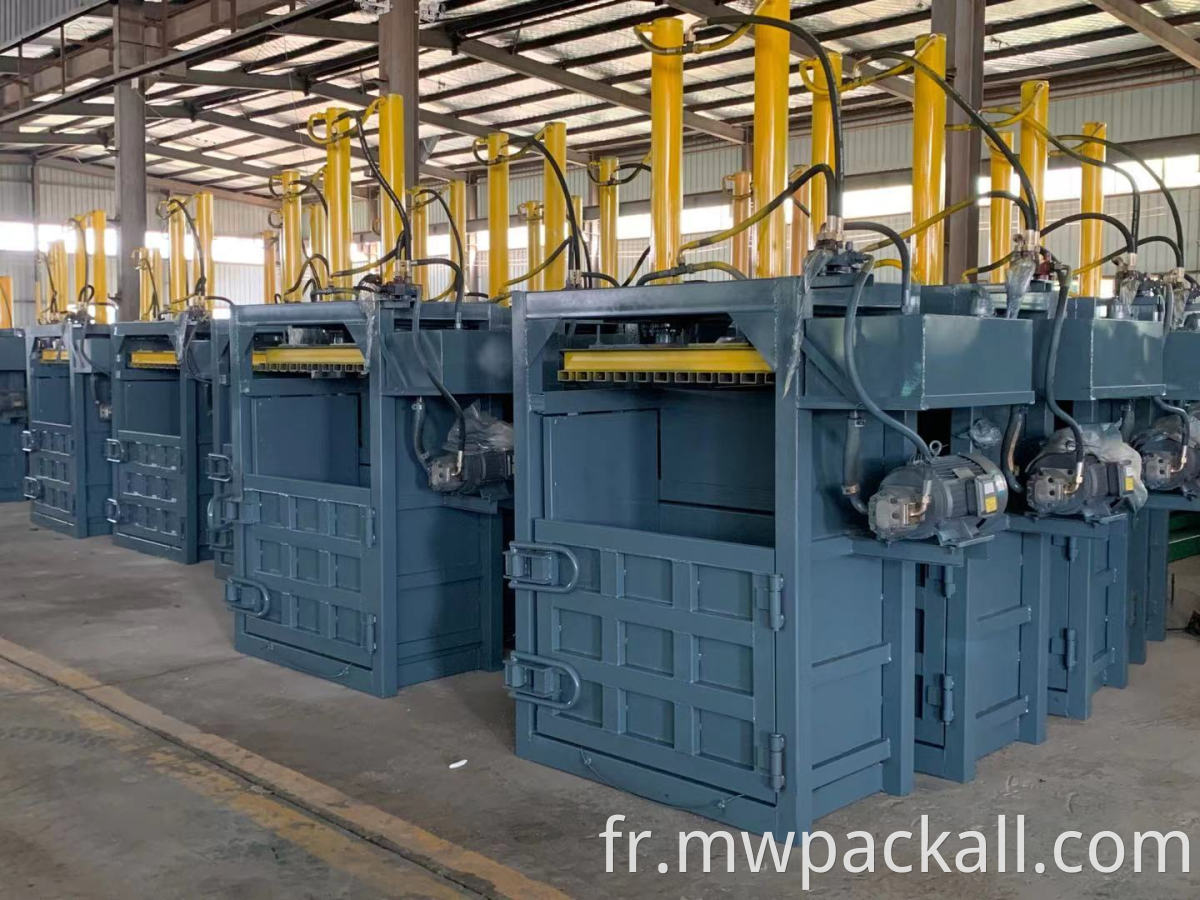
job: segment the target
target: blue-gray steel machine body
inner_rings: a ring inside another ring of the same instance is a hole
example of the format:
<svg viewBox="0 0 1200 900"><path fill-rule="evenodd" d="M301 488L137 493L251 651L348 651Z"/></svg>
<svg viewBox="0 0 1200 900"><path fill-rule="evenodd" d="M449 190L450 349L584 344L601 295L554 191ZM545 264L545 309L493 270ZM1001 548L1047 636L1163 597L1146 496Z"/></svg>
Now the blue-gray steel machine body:
<svg viewBox="0 0 1200 900"><path fill-rule="evenodd" d="M1137 595L1131 604L1130 539L1137 504L1128 504L1102 514L1079 516L1025 514L1011 517L1014 531L1047 536L1050 573L1049 712L1080 719L1090 716L1093 694L1102 686L1123 687L1127 685L1131 623L1145 621L1144 595ZM1054 379L1055 395L1081 426L1120 426L1130 404L1163 395L1163 323L1105 315L1107 302L1076 297L1067 303ZM1040 401L1029 411L1023 436L1024 458L1038 452L1061 426L1046 404L1046 362L1055 322L1047 310L1029 312L1035 327L1036 388Z"/></svg>
<svg viewBox="0 0 1200 900"><path fill-rule="evenodd" d="M233 574L234 529L232 523L224 518L225 500L230 494L233 452L231 422L231 397L230 320L213 320L210 325L211 409L212 447L208 458L204 462L211 493L205 513L216 579L224 581Z"/></svg>
<svg viewBox="0 0 1200 900"><path fill-rule="evenodd" d="M29 401L29 424L21 439L28 461L23 493L31 502L32 523L81 539L112 531L104 509L111 490L111 467L105 456L105 444L110 432L111 408L111 325L64 323L31 327L26 331Z"/></svg>
<svg viewBox="0 0 1200 900"><path fill-rule="evenodd" d="M211 557L207 511L213 488L205 469L212 447L212 351L208 322L185 316L178 320L119 323L113 327L113 395L111 435L105 443L105 454L112 466L113 492L105 507L116 544L188 565Z"/></svg>
<svg viewBox="0 0 1200 900"><path fill-rule="evenodd" d="M434 491L415 446L440 442L457 419L437 383L461 403L498 420L510 420L512 363L509 311L487 303L421 303L408 288L390 286L374 300L237 307L230 328L232 466L217 505L234 532L233 574L226 583L226 601L236 615L235 643L241 651L380 696L393 695L401 686L474 669L499 669L503 626L502 519L511 505L511 485L503 478L473 492ZM337 353L358 350L357 362Z"/></svg>
<svg viewBox="0 0 1200 900"><path fill-rule="evenodd" d="M17 329L2 329L0 333L0 502L18 501L24 497L24 481L26 463L21 442L22 433L26 428L28 409L26 382L26 353L24 331Z"/></svg>
<svg viewBox="0 0 1200 900"><path fill-rule="evenodd" d="M1004 514L990 516L983 533L958 532L959 542L879 540L866 531L866 519L847 502L843 469L849 421L854 423L866 483L912 460L907 442L872 418L861 418L844 373L843 334L850 279L844 273L817 278L808 292L800 278L516 295L514 300L515 408L518 452L515 539L505 565L517 595L516 647L506 664L506 682L517 702L518 755L744 828L779 833L807 828L819 816L880 790L902 795L911 789L918 739L964 766L993 742L985 709L1009 705L1012 737L1041 738L1018 720L1037 705L1039 655L1019 651L1038 618L1025 601L982 585L997 567L990 554ZM1010 318L924 313L893 285L868 285L855 329L861 378L875 401L913 427L921 410L1031 403L1031 323ZM747 343L763 356L770 374L587 371L563 368L567 351L635 346L646 352L696 340L711 350ZM923 600L924 627L918 636L918 568L960 572L973 559L965 593L941 592L946 604ZM952 459L944 481L976 486L980 462ZM914 697L940 711L938 727L922 725ZM989 487L1004 481L996 469L980 476Z"/></svg>

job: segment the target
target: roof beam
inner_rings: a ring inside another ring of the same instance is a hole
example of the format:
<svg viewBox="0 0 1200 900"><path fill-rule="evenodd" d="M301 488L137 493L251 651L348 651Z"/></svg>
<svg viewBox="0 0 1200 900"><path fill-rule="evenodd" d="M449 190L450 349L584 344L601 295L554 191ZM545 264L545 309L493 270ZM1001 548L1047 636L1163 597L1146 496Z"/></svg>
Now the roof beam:
<svg viewBox="0 0 1200 900"><path fill-rule="evenodd" d="M455 49L460 53L478 60L488 62L550 83L559 85L586 96L591 96L611 104L647 114L651 113L651 98L647 95L637 94L606 84L602 81L526 57L478 40L468 40L460 43ZM744 129L684 109L683 126L735 144L745 144L747 136Z"/></svg>
<svg viewBox="0 0 1200 900"><path fill-rule="evenodd" d="M52 133L28 132L0 132L0 144L18 145L67 146L107 146L111 140L110 136L94 133L84 133L76 134L56 132Z"/></svg>
<svg viewBox="0 0 1200 900"><path fill-rule="evenodd" d="M115 170L110 166L98 163L89 163L58 159L38 160L37 167L78 172L85 174L115 179ZM264 196L238 191L228 191L217 187L207 188L219 199L259 206L269 209L278 209L278 201ZM196 184L174 178L147 174L147 184L157 189L188 194L198 189Z"/></svg>
<svg viewBox="0 0 1200 900"><path fill-rule="evenodd" d="M1196 68L1200 68L1200 44L1162 18L1147 10L1134 0L1092 0L1093 4Z"/></svg>
<svg viewBox="0 0 1200 900"><path fill-rule="evenodd" d="M196 151L156 145L146 147L146 156L155 156L170 160L186 162L228 172L266 179L273 173L274 169L254 166L237 159L224 159Z"/></svg>

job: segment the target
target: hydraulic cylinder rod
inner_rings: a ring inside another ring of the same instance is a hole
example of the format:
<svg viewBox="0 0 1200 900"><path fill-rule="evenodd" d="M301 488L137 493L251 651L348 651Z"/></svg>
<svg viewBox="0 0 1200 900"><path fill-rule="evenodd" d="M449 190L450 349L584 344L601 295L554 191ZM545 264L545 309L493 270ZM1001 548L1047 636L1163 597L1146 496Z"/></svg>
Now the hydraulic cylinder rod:
<svg viewBox="0 0 1200 900"><path fill-rule="evenodd" d="M760 210L784 190L787 180L787 158L790 37L784 29L760 25L755 27L754 86L754 154L753 183L755 204ZM760 279L785 275L785 213L781 207L759 222L757 230L757 261L755 273ZM789 0L766 0L758 11L761 16L788 21L791 17Z"/></svg>
<svg viewBox="0 0 1200 900"><path fill-rule="evenodd" d="M199 283L202 263L205 281L204 290L206 297L216 293L215 265L213 258L214 214L212 193L201 191L193 195L194 215L199 241L199 247L195 249L193 258L194 282ZM212 301L206 301L206 305L211 309Z"/></svg>
<svg viewBox="0 0 1200 900"><path fill-rule="evenodd" d="M286 292L282 297L283 302L295 302L301 299L299 283L303 264L302 235L302 189L298 183L299 173L294 170L285 170L280 177L282 199L281 203L280 272L283 287ZM294 284L296 289L288 291Z"/></svg>
<svg viewBox="0 0 1200 900"><path fill-rule="evenodd" d="M181 307L191 292L188 282L188 265L186 257L186 241L187 227L185 214L182 208L188 201L184 197L172 196L169 201L171 210L168 216L168 265L169 269L168 304L171 310L176 310Z"/></svg>
<svg viewBox="0 0 1200 900"><path fill-rule="evenodd" d="M536 273L527 279L524 286L529 291L542 291L544 282L543 273L538 270L544 259L541 230L542 226L542 216L541 205L535 201L528 201L519 205L520 210L526 221L527 235L527 271Z"/></svg>
<svg viewBox="0 0 1200 900"><path fill-rule="evenodd" d="M543 195L545 234L545 245L552 250L561 244L567 236L567 200L552 165L547 160L543 165ZM561 170L565 173L567 164L566 156L567 148L566 125L562 122L553 122L546 125L543 131L543 139L546 147ZM544 285L546 290L558 290L566 285L568 255L564 251L544 272Z"/></svg>
<svg viewBox="0 0 1200 900"><path fill-rule="evenodd" d="M467 278L468 259L465 258L468 252L467 243L468 238L467 229L467 205L466 182L458 178L449 182L448 201L452 224L457 231L463 243L463 251L461 255L451 233L450 239L451 259L463 268L464 279Z"/></svg>
<svg viewBox="0 0 1200 900"><path fill-rule="evenodd" d="M488 218L489 238L488 261L488 294L493 300L506 292L506 283L509 277L508 231L509 227L509 188L508 135L501 133L490 133L487 139L487 153L489 161L494 161L488 167Z"/></svg>
<svg viewBox="0 0 1200 900"><path fill-rule="evenodd" d="M610 156L601 158L598 162L597 175L599 183L597 187L597 198L599 210L599 271L615 279L619 279L619 246L618 235L619 205L619 187L616 181L616 175L619 164L619 158Z"/></svg>
<svg viewBox="0 0 1200 900"><path fill-rule="evenodd" d="M428 215L431 198L421 195L422 188L418 185L411 192L408 205L410 222L413 232L412 237L412 259L428 259L428 242L429 230ZM429 300L430 270L427 266L415 266L412 271L411 276L413 283L420 286L425 300Z"/></svg>
<svg viewBox="0 0 1200 900"><path fill-rule="evenodd" d="M1044 186L1048 159L1048 149L1045 131L1048 121L1049 83L1044 81L1027 81L1021 85L1021 108L1027 110L1026 117L1022 122L1020 133L1020 148L1019 159L1028 176L1036 197L1025 199L1032 204L1036 202L1039 222L1045 222Z"/></svg>
<svg viewBox="0 0 1200 900"><path fill-rule="evenodd" d="M923 222L942 211L945 201L946 96L936 82L919 67L915 73L914 99L912 217L914 222ZM939 222L916 234L912 260L913 276L920 284L939 284L944 279L943 245L943 223ZM944 78L946 70L946 40L944 35L932 34L916 38L914 57Z"/></svg>
<svg viewBox="0 0 1200 900"><path fill-rule="evenodd" d="M834 167L834 138L831 101L823 69L818 65L813 68L813 83L816 89L813 96L812 115L812 164L822 163ZM828 210L826 181L819 176L811 180L811 227L817 231L825 227ZM843 71L843 62L840 53L830 52L828 55L835 80L840 84Z"/></svg>
<svg viewBox="0 0 1200 900"><path fill-rule="evenodd" d="M669 270L677 264L681 242L681 221L683 201L682 172L683 59L681 55L655 53L651 62L651 244L652 248L651 265L654 270ZM682 46L684 33L682 20L675 18L658 18L651 25L651 39L657 46L674 49ZM547 246L553 246L548 237Z"/></svg>
<svg viewBox="0 0 1200 900"><path fill-rule="evenodd" d="M990 251L989 262L995 262L1008 255L1012 248L1012 201L992 196L990 203L989 237ZM993 145L990 149L990 190L995 191L1011 192L1012 187L1013 169L1005 155ZM1004 283L1006 266L1001 266L989 272L991 283ZM1011 132L1001 132L1000 135L1007 147L1012 150L1013 138Z"/></svg>
<svg viewBox="0 0 1200 900"><path fill-rule="evenodd" d="M1081 210L1085 213L1102 213L1104 205L1103 182L1103 168L1093 165L1083 165L1082 172ZM1100 259L1103 254L1102 231L1103 221L1085 219L1080 224L1080 267ZM1096 298L1100 296L1102 284L1102 269L1098 266L1093 266L1080 275L1079 293L1082 297ZM1102 161L1106 160L1106 148L1102 144L1090 142L1079 147L1080 153L1090 158ZM1104 140L1107 136L1107 125L1101 122L1086 122L1082 134Z"/></svg>
<svg viewBox="0 0 1200 900"><path fill-rule="evenodd" d="M731 214L732 224L736 226L751 216L752 206L751 173L747 171L741 171L725 177L731 199ZM750 230L746 229L733 236L731 244L731 264L742 273L749 276L751 263Z"/></svg>
<svg viewBox="0 0 1200 900"><path fill-rule="evenodd" d="M395 94L384 94L378 102L379 118L379 164L380 172L396 197L404 202L407 197L405 178L404 103L402 96ZM381 257L388 255L395 249L402 230L402 217L386 191L379 190L379 214L381 234ZM383 267L383 279L388 282L394 277L396 269L395 261L387 261Z"/></svg>
<svg viewBox="0 0 1200 900"><path fill-rule="evenodd" d="M271 230L262 232L263 250L263 303L274 303L278 292L277 279L277 253L279 241L277 234Z"/></svg>
<svg viewBox="0 0 1200 900"><path fill-rule="evenodd" d="M107 266L106 235L107 218L105 210L94 210L87 216L93 236L92 269L93 302L94 306L93 317L98 324L108 324L111 319L107 288Z"/></svg>
<svg viewBox="0 0 1200 900"><path fill-rule="evenodd" d="M12 276L5 275L0 277L0 329L10 329L14 327L14 312L13 281Z"/></svg>

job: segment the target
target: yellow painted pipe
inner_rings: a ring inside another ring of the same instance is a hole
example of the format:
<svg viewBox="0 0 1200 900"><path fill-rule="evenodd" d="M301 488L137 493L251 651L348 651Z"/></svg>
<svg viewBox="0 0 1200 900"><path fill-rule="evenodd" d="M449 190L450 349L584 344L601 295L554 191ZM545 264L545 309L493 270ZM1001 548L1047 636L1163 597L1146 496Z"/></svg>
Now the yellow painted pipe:
<svg viewBox="0 0 1200 900"><path fill-rule="evenodd" d="M539 270L545 258L542 241L542 205L534 201L527 201L518 206L525 219L527 231L527 271L534 273L526 281L526 287L528 291L540 291L544 289L543 273Z"/></svg>
<svg viewBox="0 0 1200 900"><path fill-rule="evenodd" d="M509 220L509 187L508 136L503 133L490 133L487 139L487 153L489 161L494 161L488 168L488 223L489 227L488 276L488 295L494 299L504 294L509 270L508 238Z"/></svg>
<svg viewBox="0 0 1200 900"><path fill-rule="evenodd" d="M1085 213L1102 213L1104 206L1103 181L1103 168L1093 165L1083 165L1082 172L1081 210ZM1080 267L1103 256L1103 222L1096 220L1085 220L1080 223ZM1079 290L1082 297L1099 298L1102 288L1102 272L1100 267L1093 267L1079 275ZM1106 149L1103 144L1089 142L1080 146L1079 150L1082 155L1101 161L1106 160ZM1107 138L1107 125L1101 122L1086 122L1082 134L1103 140Z"/></svg>
<svg viewBox="0 0 1200 900"><path fill-rule="evenodd" d="M1048 123L1049 83L1045 81L1027 81L1021 85L1021 107L1029 111L1022 121L1020 132L1020 148L1019 159L1028 176L1036 196L1032 198L1026 197L1027 202L1037 204L1039 222L1045 223L1044 187L1048 158L1048 147L1045 135Z"/></svg>
<svg viewBox="0 0 1200 900"><path fill-rule="evenodd" d="M755 206L761 209L784 190L787 178L787 158L790 36L781 27L755 26L754 87L754 150L753 183ZM781 206L758 224L755 275L763 278L785 275L785 213ZM789 0L765 0L758 15L790 22Z"/></svg>
<svg viewBox="0 0 1200 900"><path fill-rule="evenodd" d="M200 246L193 251L193 282L199 284L201 272L200 267L202 261L205 281L203 288L205 296L210 296L216 293L216 268L213 256L214 218L213 195L207 191L200 191L193 195L193 213ZM208 308L212 309L212 301L203 301Z"/></svg>
<svg viewBox="0 0 1200 900"><path fill-rule="evenodd" d="M671 269L677 264L681 245L681 220L683 200L682 173L683 61L681 55L656 53L651 58L651 141L650 164L653 175L651 186L651 248L650 267L654 270ZM666 48L677 48L683 46L684 30L682 19L674 18L658 18L652 23L650 37L655 45Z"/></svg>
<svg viewBox="0 0 1200 900"><path fill-rule="evenodd" d="M303 263L302 228L302 196L303 188L298 184L299 174L296 170L286 170L280 175L281 193L281 216L282 228L279 247L281 278L285 290L300 282ZM301 299L300 289L298 285L294 290L289 291L282 296L283 302L295 302Z"/></svg>
<svg viewBox="0 0 1200 900"><path fill-rule="evenodd" d="M179 309L191 292L188 283L188 266L185 249L187 229L186 218L182 207L187 201L185 197L171 196L168 201L170 211L168 215L168 265L169 269L168 304L173 311Z"/></svg>
<svg viewBox="0 0 1200 900"><path fill-rule="evenodd" d="M278 292L277 275L279 236L273 231L264 231L261 236L263 243L263 302L269 304L275 303Z"/></svg>
<svg viewBox="0 0 1200 900"><path fill-rule="evenodd" d="M803 273L804 260L812 244L812 220L809 215L793 204L790 243L790 250L791 274L798 275ZM805 208L811 211L811 182L807 182L793 195Z"/></svg>
<svg viewBox="0 0 1200 900"><path fill-rule="evenodd" d="M990 219L989 236L990 250L989 261L993 263L1002 259L1012 251L1012 201L992 197L990 204ZM992 191L1011 192L1013 169L1006 156L996 146L990 146L990 187ZM1002 266L989 272L991 283L1004 283L1006 267ZM1000 135L1008 149L1012 150L1013 136L1010 132L1002 132Z"/></svg>
<svg viewBox="0 0 1200 900"><path fill-rule="evenodd" d="M750 217L752 210L752 174L748 171L741 171L725 177L730 191L731 201L731 219L735 226ZM750 229L742 230L731 239L731 261L733 266L744 274L750 275L751 262Z"/></svg>
<svg viewBox="0 0 1200 900"><path fill-rule="evenodd" d="M381 173L397 198L406 201L407 195L405 179L404 103L401 95L387 93L378 100L379 120L379 161ZM385 191L379 191L379 210L381 242L381 257L394 251L402 231L402 217ZM388 261L383 268L383 279L388 282L395 276L396 268L394 261Z"/></svg>
<svg viewBox="0 0 1200 900"><path fill-rule="evenodd" d="M324 171L324 191L329 210L327 228L328 251L326 255L332 272L345 272L351 268L350 248L352 239L351 198L351 159L350 134L355 125L341 107L330 107L323 113L309 118L309 133L317 143L323 145L326 151L326 163ZM352 287L353 276L348 274L330 276L334 287ZM324 134L315 135L314 124L322 119L324 123Z"/></svg>
<svg viewBox="0 0 1200 900"><path fill-rule="evenodd" d="M915 69L914 99L912 217L914 222L922 222L934 216L944 208L945 192L946 96L936 81L923 68ZM921 284L938 284L944 280L944 232L943 223L939 222L916 235L912 262L914 278ZM913 56L943 79L946 72L946 37L940 33L917 37Z"/></svg>
<svg viewBox="0 0 1200 900"><path fill-rule="evenodd" d="M599 209L599 271L615 279L619 279L619 247L618 232L619 210L619 186L616 182L617 173L620 163L618 157L601 157L597 164L597 197Z"/></svg>
<svg viewBox="0 0 1200 900"><path fill-rule="evenodd" d="M410 193L408 206L410 222L412 229L412 259L425 259L429 258L428 247L429 227L428 218L429 204L434 201L429 196L418 196L423 189L417 185ZM430 283L430 268L423 266L415 266L412 271L411 280L422 289L423 299L429 299L428 290Z"/></svg>
<svg viewBox="0 0 1200 900"><path fill-rule="evenodd" d="M558 247L567 237L567 200L552 166L547 160L543 165L543 198L545 237L545 246L552 249ZM562 122L551 122L543 130L543 140L548 151L565 174L567 166L567 142L566 125ZM544 277L545 290L557 290L566 286L567 270L567 253L563 252L547 267Z"/></svg>
<svg viewBox="0 0 1200 900"><path fill-rule="evenodd" d="M12 276L4 275L0 277L0 329L10 329L14 327L14 317L15 303L13 293L13 281Z"/></svg>
<svg viewBox="0 0 1200 900"><path fill-rule="evenodd" d="M88 217L93 235L92 270L92 284L94 291L94 304L93 319L99 324L108 324L111 320L107 289L106 212L102 210L93 210Z"/></svg>
<svg viewBox="0 0 1200 900"><path fill-rule="evenodd" d="M467 275L468 259L466 258L468 237L467 226L466 182L460 179L456 179L449 182L448 203L452 222L463 243L463 252L461 256L458 247L451 236L450 240L452 260L462 267L465 279Z"/></svg>
<svg viewBox="0 0 1200 900"><path fill-rule="evenodd" d="M832 167L834 163L834 140L831 101L823 68L817 65L813 70L813 83L817 89L813 95L812 124L812 151L811 160L813 164L823 163ZM826 180L819 176L811 180L810 205L812 229L819 230L825 227L828 210ZM832 51L828 54L835 80L840 84L843 71L843 62L841 54Z"/></svg>

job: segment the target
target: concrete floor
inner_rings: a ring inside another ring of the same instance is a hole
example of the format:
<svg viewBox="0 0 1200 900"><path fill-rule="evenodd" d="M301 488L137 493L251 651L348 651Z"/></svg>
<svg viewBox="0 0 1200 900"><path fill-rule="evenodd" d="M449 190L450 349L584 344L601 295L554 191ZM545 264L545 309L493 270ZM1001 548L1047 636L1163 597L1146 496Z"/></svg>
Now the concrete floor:
<svg viewBox="0 0 1200 900"><path fill-rule="evenodd" d="M657 874L657 861L674 861L677 832L719 827L700 818L517 759L513 754L513 709L496 674L469 674L411 688L385 702L233 652L229 619L208 565L185 568L115 548L105 537L76 542L30 526L23 505L0 506L0 636L113 684L135 698L577 897L774 897L799 891L799 872L721 874ZM316 822L286 827L228 801L246 786L233 784L216 798L147 763L147 752L121 749L57 718L97 713L86 700L0 668L0 897L340 896L430 896L453 888L389 853ZM920 776L910 797L876 796L825 818L818 826L840 837L860 829L880 837L930 816L933 830L990 829L998 814L1027 816L1028 859L1046 859L1058 832L1112 830L1131 840L1134 831L1183 829L1200 842L1200 642L1175 634L1164 644L1152 645L1150 664L1132 669L1129 689L1101 691L1089 723L1052 719L1046 745L1015 745L984 760L974 784L958 785ZM971 894L974 900L1056 897L1195 898L1200 892L1197 875L1135 874L1127 867L1114 874L922 874L816 875L813 893L823 897L924 898ZM627 815L626 826L654 833L641 847L640 873L604 873L604 844L597 836L611 813ZM1177 568L1178 596L1200 598L1200 559ZM296 838L311 828L345 840L346 866L326 842ZM378 865L396 866L395 886L379 886ZM897 861L920 864L917 850L900 844ZM116 743L158 740L138 732Z"/></svg>

